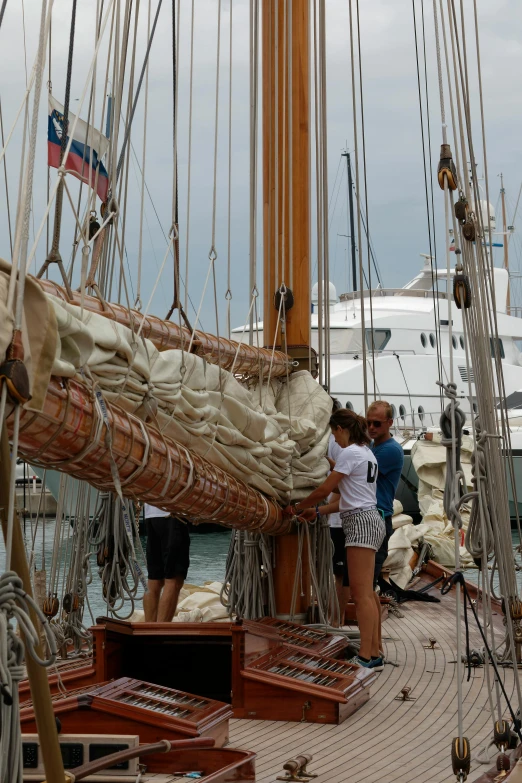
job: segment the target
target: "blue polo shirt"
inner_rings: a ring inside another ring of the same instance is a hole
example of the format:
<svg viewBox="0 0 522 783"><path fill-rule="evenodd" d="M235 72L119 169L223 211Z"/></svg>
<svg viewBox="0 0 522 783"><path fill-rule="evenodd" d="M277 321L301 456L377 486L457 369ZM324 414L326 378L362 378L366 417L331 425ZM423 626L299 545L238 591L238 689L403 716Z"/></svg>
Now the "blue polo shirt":
<svg viewBox="0 0 522 783"><path fill-rule="evenodd" d="M395 495L399 482L404 461L404 455L403 450L399 443L392 437L377 446L371 446L378 463L377 492L377 505L379 509L383 511L385 516L392 516L393 512L393 503Z"/></svg>

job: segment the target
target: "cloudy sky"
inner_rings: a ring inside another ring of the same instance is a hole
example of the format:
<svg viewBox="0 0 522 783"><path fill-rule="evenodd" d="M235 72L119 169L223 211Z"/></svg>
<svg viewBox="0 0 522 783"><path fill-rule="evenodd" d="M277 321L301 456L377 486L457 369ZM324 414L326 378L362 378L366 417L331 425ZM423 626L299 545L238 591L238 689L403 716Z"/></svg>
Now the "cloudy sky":
<svg viewBox="0 0 522 783"><path fill-rule="evenodd" d="M365 110L370 233L385 286L399 287L412 277L422 263L419 254L429 252L417 85L412 0L364 0L361 4L361 40ZM249 267L248 206L249 181L248 0L222 0L217 177L216 242L220 332L224 330L227 254L228 111L230 2L233 10L232 61L232 199L231 218L232 324L242 324L249 309L248 271ZM478 0L490 190L494 207L498 202L500 172L504 173L510 223L522 180L522 4L517 0ZM218 0L194 0L193 120L188 294L196 310L200 302L212 239L212 215L216 82ZM148 300L165 253L172 212L172 57L170 2L164 1L150 59L147 130L146 179L150 196L145 203L141 297ZM345 170L338 170L342 149L353 149L348 0L327 0L327 77L331 274L338 291L349 290L347 240L338 234L347 234ZM26 68L29 73L35 58L41 0L10 0L0 32L0 94L5 135L10 130L25 90ZM181 0L180 21L178 142L181 260L184 277L187 218L189 87L191 0ZM132 130L132 151L128 182L125 257L131 297L136 296L140 203L140 167L143 162L143 91ZM70 110L77 110L93 54L96 2L78 3ZM63 103L72 0L54 0L50 74L54 96ZM441 127L431 0L424 0L431 137L434 168L439 154ZM44 92L40 106L31 237L37 231L46 207L46 127L47 105ZM12 221L16 207L23 125L18 125L6 157ZM172 301L172 263L168 260L154 297L150 311L164 316ZM0 255L10 258L4 174L0 166ZM470 86L476 145L480 144L475 50L469 39ZM109 47L108 27L98 59L96 90L100 116ZM148 0L140 0L136 70L142 66L147 30ZM436 236L439 264L445 264L442 196L435 190ZM73 223L69 206L64 211L61 253L65 261L70 261ZM201 324L211 332L217 328L210 290L202 306ZM511 241L513 269L520 269L520 241L516 237ZM471 0L466 0L469 36L473 33ZM44 240L37 248L35 266L45 259ZM420 35L421 0L415 0ZM51 171L51 185L57 174Z"/></svg>

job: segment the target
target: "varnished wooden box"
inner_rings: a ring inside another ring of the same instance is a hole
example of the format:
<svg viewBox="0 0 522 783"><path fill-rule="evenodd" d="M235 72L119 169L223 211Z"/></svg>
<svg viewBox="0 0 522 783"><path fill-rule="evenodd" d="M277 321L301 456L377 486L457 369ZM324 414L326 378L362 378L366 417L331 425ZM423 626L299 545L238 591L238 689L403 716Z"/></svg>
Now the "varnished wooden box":
<svg viewBox="0 0 522 783"><path fill-rule="evenodd" d="M229 723L232 712L230 705L130 678L121 678L115 681L64 698L54 697L53 702L54 713L61 723L61 732L68 734L86 733L127 734L138 735L142 744L156 742L162 739L177 740L200 737L212 738L218 748L228 743ZM37 731L32 705L24 705L21 711L21 724L24 734Z"/></svg>

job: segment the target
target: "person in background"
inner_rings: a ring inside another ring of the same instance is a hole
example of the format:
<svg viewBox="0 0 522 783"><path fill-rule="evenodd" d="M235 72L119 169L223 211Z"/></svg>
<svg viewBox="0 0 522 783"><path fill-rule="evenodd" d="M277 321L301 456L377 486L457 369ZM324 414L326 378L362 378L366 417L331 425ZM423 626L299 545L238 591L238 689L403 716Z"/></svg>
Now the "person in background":
<svg viewBox="0 0 522 783"><path fill-rule="evenodd" d="M350 595L347 562L345 546L345 538L342 527L340 512L336 511L328 515L328 523L333 546L333 570L340 613L340 627L344 624L345 605L350 599ZM331 470L335 469L335 464L342 449L336 442L332 432L329 438L327 457ZM339 400L332 398L332 415L343 406ZM337 493L332 493L328 499L329 503L339 499Z"/></svg>
<svg viewBox="0 0 522 783"><path fill-rule="evenodd" d="M393 531L392 521L393 511L393 503L399 482L404 462L404 455L402 447L392 436L390 431L393 424L393 412L390 404L384 400L377 400L370 405L367 411L368 432L372 440L371 448L377 460L379 470L377 480L377 506L385 521L386 535L375 557L374 586L377 586L382 567L388 555L388 543ZM382 652L382 639L380 601L378 593L374 592L375 601L379 609L379 648Z"/></svg>
<svg viewBox="0 0 522 783"><path fill-rule="evenodd" d="M180 591L186 578L190 562L189 558L190 540L187 524L159 508L146 504L144 508L147 535L146 554L148 577L147 591L143 599L145 622L171 622L176 611Z"/></svg>
<svg viewBox="0 0 522 783"><path fill-rule="evenodd" d="M343 526L351 593L355 606L360 633L360 651L350 662L367 668L374 668L377 662L382 663L379 650L378 637L379 614L373 594L373 579L375 563L375 553L380 547L385 535L384 519L377 510L376 485L378 470L377 461L369 446L370 440L365 419L346 409L341 409L332 414L330 421L331 430L336 442L341 448L334 468L324 482L304 499L286 509L287 513L297 516L307 509L315 507L317 515L328 514L339 509ZM322 506L315 505L328 496L338 488L340 499Z"/></svg>

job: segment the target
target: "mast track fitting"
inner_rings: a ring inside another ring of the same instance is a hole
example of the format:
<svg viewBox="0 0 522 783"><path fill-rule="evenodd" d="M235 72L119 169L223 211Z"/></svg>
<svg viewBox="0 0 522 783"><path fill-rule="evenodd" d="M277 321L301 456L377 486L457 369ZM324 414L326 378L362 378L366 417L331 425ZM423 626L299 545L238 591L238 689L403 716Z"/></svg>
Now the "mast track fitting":
<svg viewBox="0 0 522 783"><path fill-rule="evenodd" d="M472 298L471 288L468 276L463 273L454 274L453 285L453 295L454 301L458 309L467 309L471 306Z"/></svg>
<svg viewBox="0 0 522 783"><path fill-rule="evenodd" d="M475 225L472 219L468 219L462 226L462 233L464 238L470 243L475 241L476 236L476 232Z"/></svg>
<svg viewBox="0 0 522 783"><path fill-rule="evenodd" d="M290 358L292 371L297 371L304 370L309 371L315 380L319 374L319 359L317 351L309 345L304 344L302 345L289 345L285 346L286 350L286 355ZM276 352L281 351L281 345L275 345ZM270 352L275 346L265 346Z"/></svg>
<svg viewBox="0 0 522 783"><path fill-rule="evenodd" d="M468 212L469 208L467 198L463 195L461 195L460 199L454 203L454 212L456 217L462 225L467 221L468 217Z"/></svg>
<svg viewBox="0 0 522 783"><path fill-rule="evenodd" d="M294 296L292 290L286 286L282 285L276 292L274 296L274 306L277 311L281 308L284 314L291 310L294 305Z"/></svg>
<svg viewBox="0 0 522 783"><path fill-rule="evenodd" d="M452 742L451 754L453 771L456 777L457 781L465 781L470 771L471 759L471 750L469 741L467 737L455 737Z"/></svg>
<svg viewBox="0 0 522 783"><path fill-rule="evenodd" d="M21 331L16 329L6 354L6 358L0 365L0 389L5 383L7 390L7 394L13 403L23 405L31 399L29 378L27 369L24 363L24 352Z"/></svg>
<svg viewBox="0 0 522 783"><path fill-rule="evenodd" d="M449 144L442 143L439 163L437 173L438 180L440 188L444 190L446 181L449 189L453 191L457 189L457 184L458 180L455 165L452 158L451 148Z"/></svg>

